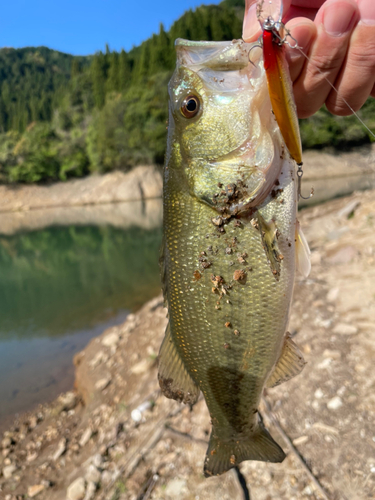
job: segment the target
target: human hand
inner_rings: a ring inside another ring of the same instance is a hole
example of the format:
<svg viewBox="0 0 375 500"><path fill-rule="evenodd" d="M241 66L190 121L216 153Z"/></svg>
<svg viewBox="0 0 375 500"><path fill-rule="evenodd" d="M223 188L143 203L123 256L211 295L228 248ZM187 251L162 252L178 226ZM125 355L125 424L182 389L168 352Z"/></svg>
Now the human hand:
<svg viewBox="0 0 375 500"><path fill-rule="evenodd" d="M284 5L283 21L290 32L309 59L305 58L298 49L287 47L287 55L299 118L305 118L313 114L325 103L331 113L344 116L352 113L344 100L357 112L369 96L375 97L375 0L282 0ZM257 0L246 0L246 5L243 29L243 39L248 42L255 41L261 33L260 24L256 17L256 8ZM325 77L338 89L337 94L324 78ZM278 12L274 13L274 19L278 20ZM275 0L275 7L280 3ZM294 41L290 39L292 46Z"/></svg>

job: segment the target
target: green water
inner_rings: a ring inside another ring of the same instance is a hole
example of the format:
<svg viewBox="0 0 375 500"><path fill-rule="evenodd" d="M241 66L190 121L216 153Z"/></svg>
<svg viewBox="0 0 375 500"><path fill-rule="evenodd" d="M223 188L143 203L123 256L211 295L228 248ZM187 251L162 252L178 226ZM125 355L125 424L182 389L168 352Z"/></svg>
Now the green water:
<svg viewBox="0 0 375 500"><path fill-rule="evenodd" d="M121 230L110 226L71 226L51 228L12 236L0 236L0 420L17 412L24 411L38 403L54 398L59 392L70 389L74 378L72 359L74 353L84 348L91 338L101 333L106 327L122 322L129 312L135 310L160 292L158 257L161 240L161 228L147 230L136 227Z"/></svg>

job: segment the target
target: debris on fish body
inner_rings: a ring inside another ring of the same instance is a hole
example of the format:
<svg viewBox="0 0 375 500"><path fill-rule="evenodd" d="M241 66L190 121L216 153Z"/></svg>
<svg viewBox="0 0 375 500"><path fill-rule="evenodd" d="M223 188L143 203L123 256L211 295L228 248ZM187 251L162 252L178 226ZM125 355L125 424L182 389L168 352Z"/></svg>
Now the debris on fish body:
<svg viewBox="0 0 375 500"><path fill-rule="evenodd" d="M271 108L261 50L240 40L229 42L196 42L176 40L177 66L169 85L170 101L168 144L164 174L164 239L162 251L162 271L164 294L169 309L169 322L159 356L159 384L165 396L193 405L202 391L211 416L212 431L204 467L205 476L221 474L245 460L282 461L286 456L261 423L257 413L263 390L296 376L304 366L302 355L286 331L296 268L307 274L309 270L309 251L296 219L297 203L295 164L285 145Z"/></svg>

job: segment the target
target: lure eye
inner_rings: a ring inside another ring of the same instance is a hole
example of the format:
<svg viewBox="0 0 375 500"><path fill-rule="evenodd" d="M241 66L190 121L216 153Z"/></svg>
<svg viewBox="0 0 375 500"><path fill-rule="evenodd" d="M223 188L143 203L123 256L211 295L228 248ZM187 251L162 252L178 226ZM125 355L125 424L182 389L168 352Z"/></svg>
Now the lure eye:
<svg viewBox="0 0 375 500"><path fill-rule="evenodd" d="M200 101L198 97L194 95L188 95L183 101L181 105L180 110L182 114L185 118L190 118L188 119L195 117L198 113L200 109Z"/></svg>

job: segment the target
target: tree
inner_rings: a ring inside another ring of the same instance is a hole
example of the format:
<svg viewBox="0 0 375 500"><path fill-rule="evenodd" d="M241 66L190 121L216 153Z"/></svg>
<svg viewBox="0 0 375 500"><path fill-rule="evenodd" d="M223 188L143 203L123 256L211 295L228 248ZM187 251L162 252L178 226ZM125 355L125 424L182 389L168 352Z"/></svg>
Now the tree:
<svg viewBox="0 0 375 500"><path fill-rule="evenodd" d="M106 84L106 91L109 92L117 91L120 89L119 80L119 56L117 52L113 52L109 55L109 59L108 78Z"/></svg>
<svg viewBox="0 0 375 500"><path fill-rule="evenodd" d="M101 51L93 57L91 68L91 74L93 90L94 101L97 108L101 109L103 107L105 100L106 69L106 64L105 57Z"/></svg>
<svg viewBox="0 0 375 500"><path fill-rule="evenodd" d="M129 86L131 76L129 75L131 74L130 63L127 53L122 48L119 58L119 90L123 91L124 90Z"/></svg>

